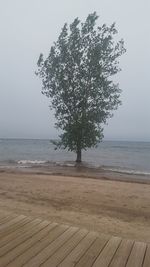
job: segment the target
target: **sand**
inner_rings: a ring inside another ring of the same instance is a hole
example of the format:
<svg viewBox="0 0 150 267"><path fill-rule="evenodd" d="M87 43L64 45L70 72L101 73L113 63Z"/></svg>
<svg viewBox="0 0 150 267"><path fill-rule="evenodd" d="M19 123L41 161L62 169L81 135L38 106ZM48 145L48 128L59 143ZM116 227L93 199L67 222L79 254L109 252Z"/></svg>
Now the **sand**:
<svg viewBox="0 0 150 267"><path fill-rule="evenodd" d="M73 225L103 233L141 241L150 242L150 186L149 182L143 179L145 177L137 177L134 182L128 182L135 177L129 175L101 172L96 176L89 178L87 178L86 172L78 172L75 178L75 172L71 174L64 172L64 175L57 175L48 171L22 170L24 171L10 170L4 170L0 169L0 207L1 211L16 212L14 213L21 214L30 215L33 217L43 218L52 221Z"/></svg>

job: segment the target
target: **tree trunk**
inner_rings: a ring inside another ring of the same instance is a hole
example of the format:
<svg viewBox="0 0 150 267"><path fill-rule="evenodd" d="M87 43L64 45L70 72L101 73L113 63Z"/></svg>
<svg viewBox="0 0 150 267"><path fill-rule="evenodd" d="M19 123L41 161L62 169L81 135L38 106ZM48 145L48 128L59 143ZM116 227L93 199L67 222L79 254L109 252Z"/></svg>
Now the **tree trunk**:
<svg viewBox="0 0 150 267"><path fill-rule="evenodd" d="M76 161L77 163L81 163L81 149L80 147L77 151L77 156Z"/></svg>

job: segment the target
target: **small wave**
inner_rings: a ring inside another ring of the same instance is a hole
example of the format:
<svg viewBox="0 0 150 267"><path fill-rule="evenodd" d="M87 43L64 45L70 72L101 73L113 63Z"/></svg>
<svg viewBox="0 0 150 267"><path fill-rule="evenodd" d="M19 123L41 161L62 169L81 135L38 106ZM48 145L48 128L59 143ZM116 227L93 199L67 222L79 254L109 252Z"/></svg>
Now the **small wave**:
<svg viewBox="0 0 150 267"><path fill-rule="evenodd" d="M21 164L26 164L24 165L29 164L42 164L47 163L47 161L37 160L20 160L16 163Z"/></svg>
<svg viewBox="0 0 150 267"><path fill-rule="evenodd" d="M141 171L131 170L121 169L113 168L109 168L103 167L103 169L107 171L107 170L110 171L115 172L128 174L139 175L145 175L143 176L149 175L150 177L150 172Z"/></svg>
<svg viewBox="0 0 150 267"><path fill-rule="evenodd" d="M59 161L53 163L57 166L61 166L65 167L65 166L69 167L73 167L77 164L74 162L66 162L68 161L64 162L57 162Z"/></svg>

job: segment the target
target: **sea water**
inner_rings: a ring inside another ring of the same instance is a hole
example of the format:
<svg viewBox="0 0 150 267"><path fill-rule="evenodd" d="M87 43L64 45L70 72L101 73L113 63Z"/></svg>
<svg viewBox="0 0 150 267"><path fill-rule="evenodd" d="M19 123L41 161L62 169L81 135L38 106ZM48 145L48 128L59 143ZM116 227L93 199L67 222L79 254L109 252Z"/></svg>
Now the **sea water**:
<svg viewBox="0 0 150 267"><path fill-rule="evenodd" d="M138 142L116 141L104 141L99 144L97 148L89 149L82 153L83 163L84 164L91 167L102 167L109 170L122 172L142 174L146 174L150 175L150 142ZM25 139L0 139L0 167L7 167L11 166L24 167L30 167L34 165L51 164L58 164L72 166L74 163L76 156L74 153L66 150L56 150L53 144L49 140Z"/></svg>

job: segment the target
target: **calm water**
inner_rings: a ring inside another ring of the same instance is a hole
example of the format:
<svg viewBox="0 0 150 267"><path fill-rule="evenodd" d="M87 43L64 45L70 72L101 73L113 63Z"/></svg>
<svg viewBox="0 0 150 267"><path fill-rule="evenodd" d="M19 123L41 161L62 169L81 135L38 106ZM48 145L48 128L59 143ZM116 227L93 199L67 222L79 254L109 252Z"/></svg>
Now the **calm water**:
<svg viewBox="0 0 150 267"><path fill-rule="evenodd" d="M101 167L109 169L129 172L150 174L150 142L131 142L109 141L105 141L100 143L97 149L91 149L83 153L83 159L85 164L89 164L96 167ZM21 167L24 166L30 166L34 164L43 164L47 162L51 163L66 164L72 164L76 157L74 153L62 150L55 151L53 146L49 140L36 140L14 139L0 139L0 166L9 166L16 165Z"/></svg>

